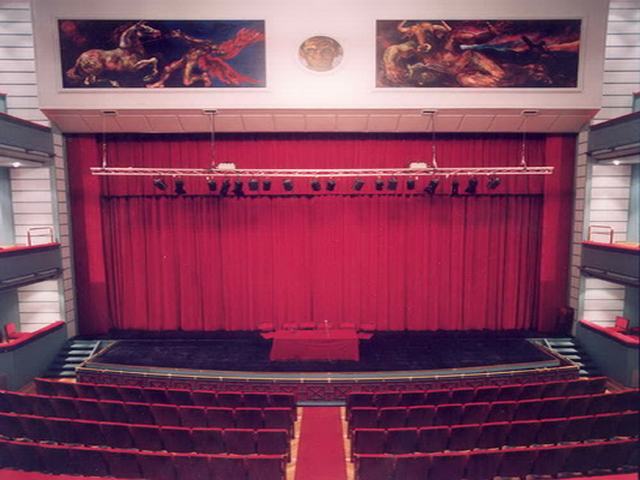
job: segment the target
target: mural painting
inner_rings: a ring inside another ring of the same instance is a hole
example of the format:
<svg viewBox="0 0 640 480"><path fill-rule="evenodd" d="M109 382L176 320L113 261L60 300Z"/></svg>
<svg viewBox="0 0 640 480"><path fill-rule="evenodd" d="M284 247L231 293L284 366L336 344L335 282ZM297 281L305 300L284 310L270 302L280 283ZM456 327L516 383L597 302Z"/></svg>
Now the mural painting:
<svg viewBox="0 0 640 480"><path fill-rule="evenodd" d="M63 88L120 88L265 87L265 21L241 21L225 20L197 21L142 20L138 21L112 20L58 20L63 83Z"/></svg>

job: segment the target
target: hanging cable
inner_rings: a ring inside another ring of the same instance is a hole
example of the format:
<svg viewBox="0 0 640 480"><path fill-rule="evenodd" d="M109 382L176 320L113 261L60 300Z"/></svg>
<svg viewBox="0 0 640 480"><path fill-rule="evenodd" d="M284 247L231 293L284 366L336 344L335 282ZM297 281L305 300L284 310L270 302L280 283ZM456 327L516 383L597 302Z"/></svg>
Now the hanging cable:
<svg viewBox="0 0 640 480"><path fill-rule="evenodd" d="M210 144L210 154L211 160L210 167L211 169L215 168L216 163L215 154L215 117L218 110L212 109L210 110L204 110L204 113L208 115L209 117Z"/></svg>

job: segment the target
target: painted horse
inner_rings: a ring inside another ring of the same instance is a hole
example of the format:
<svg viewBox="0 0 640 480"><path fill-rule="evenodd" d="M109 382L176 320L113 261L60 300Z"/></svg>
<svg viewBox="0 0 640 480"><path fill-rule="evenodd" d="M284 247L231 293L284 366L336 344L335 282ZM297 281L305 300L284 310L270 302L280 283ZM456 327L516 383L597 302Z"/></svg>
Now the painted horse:
<svg viewBox="0 0 640 480"><path fill-rule="evenodd" d="M140 21L124 29L118 39L118 48L110 50L96 49L88 50L79 55L73 67L66 72L66 76L73 81L80 82L87 86L94 85L98 83L107 82L114 87L121 86L117 80L102 78L104 74L112 72L116 73L137 72L151 65L152 71L142 79L149 82L159 74L157 67L158 61L156 57L145 58L146 54L142 41L160 38L163 34L158 30L148 25L144 21Z"/></svg>

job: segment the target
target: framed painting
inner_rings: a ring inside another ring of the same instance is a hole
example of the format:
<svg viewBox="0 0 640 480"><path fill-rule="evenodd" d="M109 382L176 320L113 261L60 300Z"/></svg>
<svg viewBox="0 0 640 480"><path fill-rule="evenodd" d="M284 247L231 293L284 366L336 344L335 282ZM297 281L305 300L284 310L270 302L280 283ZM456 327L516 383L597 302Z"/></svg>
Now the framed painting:
<svg viewBox="0 0 640 480"><path fill-rule="evenodd" d="M58 21L62 83L63 88L202 88L265 87L265 23L261 20L91 20L62 19Z"/></svg>
<svg viewBox="0 0 640 480"><path fill-rule="evenodd" d="M581 25L581 20L378 20L376 26L376 87L388 88L576 88L578 83Z"/></svg>

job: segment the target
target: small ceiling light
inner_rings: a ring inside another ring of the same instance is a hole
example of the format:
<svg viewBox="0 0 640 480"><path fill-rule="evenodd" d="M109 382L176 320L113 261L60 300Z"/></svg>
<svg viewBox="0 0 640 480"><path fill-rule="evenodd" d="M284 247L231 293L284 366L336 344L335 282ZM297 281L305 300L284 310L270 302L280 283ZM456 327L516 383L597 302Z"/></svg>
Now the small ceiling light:
<svg viewBox="0 0 640 480"><path fill-rule="evenodd" d="M285 191L293 191L294 187L293 181L291 179L287 179L283 181L283 186Z"/></svg>
<svg viewBox="0 0 640 480"><path fill-rule="evenodd" d="M454 180L451 185L451 196L458 196L459 194L459 182L456 180Z"/></svg>
<svg viewBox="0 0 640 480"><path fill-rule="evenodd" d="M439 184L439 180L437 179L432 179L427 186L426 186L424 191L430 195L434 195Z"/></svg>
<svg viewBox="0 0 640 480"><path fill-rule="evenodd" d="M388 190L394 191L396 190L398 185L398 181L397 179L392 177L392 178L389 179L387 186Z"/></svg>
<svg viewBox="0 0 640 480"><path fill-rule="evenodd" d="M382 191L384 188L384 182L382 179L378 178L375 182L375 189L378 191Z"/></svg>
<svg viewBox="0 0 640 480"><path fill-rule="evenodd" d="M613 160L613 165L618 166L619 166L621 162L619 161L621 160ZM14 163L18 163L20 162L16 162Z"/></svg>
<svg viewBox="0 0 640 480"><path fill-rule="evenodd" d="M184 180L180 179L175 179L174 182L174 190L176 195L182 195L186 194L185 185L185 184Z"/></svg>
<svg viewBox="0 0 640 480"><path fill-rule="evenodd" d="M272 184L271 180L264 180L262 183L262 187L264 191L270 191L271 189Z"/></svg>
<svg viewBox="0 0 640 480"><path fill-rule="evenodd" d="M217 182L213 179L208 179L207 182L208 187L210 192L215 192L217 189Z"/></svg>
<svg viewBox="0 0 640 480"><path fill-rule="evenodd" d="M167 189L167 185L165 181L161 178L157 178L153 179L153 185L160 190L164 191L165 190Z"/></svg>
<svg viewBox="0 0 640 480"><path fill-rule="evenodd" d="M356 179L354 182L353 186L354 190L359 191L364 187L365 182L361 179Z"/></svg>
<svg viewBox="0 0 640 480"><path fill-rule="evenodd" d="M494 177L490 177L487 183L488 190L489 189L494 190L501 184L501 180L499 177L493 176Z"/></svg>
<svg viewBox="0 0 640 480"><path fill-rule="evenodd" d="M320 191L321 189L321 184L319 180L318 179L314 179L311 183L311 187L313 191Z"/></svg>
<svg viewBox="0 0 640 480"><path fill-rule="evenodd" d="M224 197L228 194L230 187L230 181L227 179L226 179L222 182L219 195L222 197Z"/></svg>
<svg viewBox="0 0 640 480"><path fill-rule="evenodd" d="M259 183L257 179L250 179L248 182L249 190L252 191L258 191L259 187Z"/></svg>
<svg viewBox="0 0 640 480"><path fill-rule="evenodd" d="M477 192L478 180L475 178L470 178L468 182L468 184L464 192L471 195L475 195Z"/></svg>
<svg viewBox="0 0 640 480"><path fill-rule="evenodd" d="M335 180L328 180L326 186L326 190L330 191L334 191L336 187L336 183Z"/></svg>
<svg viewBox="0 0 640 480"><path fill-rule="evenodd" d="M236 180L234 183L234 192L235 196L240 197L244 196L245 194L243 188L243 182L240 180Z"/></svg>
<svg viewBox="0 0 640 480"><path fill-rule="evenodd" d="M414 179L408 179L406 183L406 186L407 190L414 190L416 186L416 180Z"/></svg>
<svg viewBox="0 0 640 480"><path fill-rule="evenodd" d="M11 164L13 168L18 168L23 165L22 164L22 163L18 161L16 161Z"/></svg>

